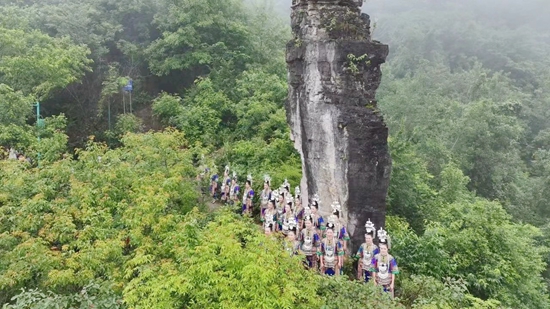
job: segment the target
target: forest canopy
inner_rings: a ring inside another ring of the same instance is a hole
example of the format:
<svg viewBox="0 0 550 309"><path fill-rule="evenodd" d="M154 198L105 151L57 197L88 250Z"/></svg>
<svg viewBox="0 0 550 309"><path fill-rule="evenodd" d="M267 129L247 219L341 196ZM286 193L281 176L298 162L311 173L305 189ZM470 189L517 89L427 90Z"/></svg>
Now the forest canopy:
<svg viewBox="0 0 550 309"><path fill-rule="evenodd" d="M345 308L550 308L550 206L550 68L549 3L537 0L476 1L366 0L363 10L371 16L373 38L391 46L378 95L378 106L389 128L393 166L388 202L387 227L401 272L397 284L396 299L390 300L372 286L351 280L323 278L301 268L299 259L287 256L278 243L264 236L251 219L244 219L228 209L211 212L195 177L207 166L220 174L227 163L242 177L250 173L259 179L267 172L277 185L287 179L295 187L301 179L301 162L289 138L284 107L287 92L285 46L290 37L288 18L290 1L232 0L80 0L0 0L0 133L1 157L7 157L10 147L26 155L30 162L0 160L0 303L6 308L72 308L92 305L96 308ZM132 79L132 95L121 90Z"/></svg>

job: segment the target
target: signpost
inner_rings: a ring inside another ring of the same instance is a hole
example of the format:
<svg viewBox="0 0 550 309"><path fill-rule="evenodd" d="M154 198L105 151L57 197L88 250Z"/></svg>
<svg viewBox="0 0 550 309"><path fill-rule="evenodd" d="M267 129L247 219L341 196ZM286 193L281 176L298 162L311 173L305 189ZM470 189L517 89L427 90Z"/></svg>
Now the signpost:
<svg viewBox="0 0 550 309"><path fill-rule="evenodd" d="M37 102L33 105L36 106L36 123L38 134L37 141L38 139L38 149L40 146L40 142L41 138L40 137L41 129L44 128L45 124L44 119L41 119L40 116L40 104L41 103ZM37 158L37 164L40 169L40 163L41 155L40 151L38 151Z"/></svg>
<svg viewBox="0 0 550 309"><path fill-rule="evenodd" d="M129 94L129 108L131 114L132 112L132 98L133 84L133 80L129 78L128 82L122 89L124 92ZM124 95L123 98L124 109L125 111Z"/></svg>

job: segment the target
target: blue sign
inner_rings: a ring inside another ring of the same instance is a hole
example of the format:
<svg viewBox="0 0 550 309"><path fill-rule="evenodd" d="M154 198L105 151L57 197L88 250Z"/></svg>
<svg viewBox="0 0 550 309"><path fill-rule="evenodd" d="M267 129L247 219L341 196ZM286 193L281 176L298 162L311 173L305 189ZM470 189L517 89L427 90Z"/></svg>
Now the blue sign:
<svg viewBox="0 0 550 309"><path fill-rule="evenodd" d="M132 92L133 88L133 80L130 79L127 84L123 87L123 90L127 92Z"/></svg>

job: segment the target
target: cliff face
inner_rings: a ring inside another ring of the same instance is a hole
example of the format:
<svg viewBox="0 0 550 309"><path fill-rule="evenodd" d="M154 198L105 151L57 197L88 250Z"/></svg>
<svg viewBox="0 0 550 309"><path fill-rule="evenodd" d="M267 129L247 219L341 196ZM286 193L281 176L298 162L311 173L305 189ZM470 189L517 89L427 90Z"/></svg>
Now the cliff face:
<svg viewBox="0 0 550 309"><path fill-rule="evenodd" d="M293 141L302 158L303 179L301 184L304 201L316 193L320 196L320 212L325 215L331 211L331 203L338 200L342 206L343 218L347 223L354 250L364 241L365 222L369 217L375 224L377 229L385 224L385 200L389 183L391 164L387 143L388 131L377 108L375 94L381 79L380 65L384 62L388 53L388 46L371 40L369 15L359 13L363 0L293 0L291 20L294 39L287 44L287 57L289 88L289 97L286 108Z"/></svg>

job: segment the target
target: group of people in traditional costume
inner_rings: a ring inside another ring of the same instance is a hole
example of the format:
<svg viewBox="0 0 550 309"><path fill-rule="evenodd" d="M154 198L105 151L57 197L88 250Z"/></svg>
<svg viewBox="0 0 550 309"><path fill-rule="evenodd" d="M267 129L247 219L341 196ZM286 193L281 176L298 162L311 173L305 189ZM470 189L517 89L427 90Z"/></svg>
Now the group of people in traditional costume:
<svg viewBox="0 0 550 309"><path fill-rule="evenodd" d="M395 275L399 273L397 263L394 257L389 254L390 244L390 240L386 231L381 228L376 232L374 224L369 219L365 225L365 242L361 244L356 255L359 260L357 269L358 279L368 282L372 280L375 285L379 285L383 287L384 291L394 294ZM378 235L378 247L373 241Z"/></svg>
<svg viewBox="0 0 550 309"><path fill-rule="evenodd" d="M325 220L319 213L320 199L316 193L308 205L302 205L300 188L296 186L293 197L287 180L276 190L271 190L271 177L264 175L263 190L259 193L260 219L264 231L267 236L278 232L285 238L284 249L288 251L290 255L303 255L305 267L319 271L323 274L333 276L342 274L345 259L349 258L348 243L350 239L345 223L341 217L342 209L338 201L331 204L332 212ZM386 231L380 228L377 232L374 225L369 219L365 225L365 241L359 248L355 256L358 260L357 273L360 280L382 286L385 291L393 295L395 276L399 272L395 258L388 253L390 246L390 240ZM252 177L248 174L244 189L239 186L235 171L230 178L229 169L226 165L220 189L220 201L230 204L241 204L243 215L252 215L254 191L252 187ZM215 199L219 177L215 174L211 179L211 196ZM378 246L374 243L378 237Z"/></svg>

